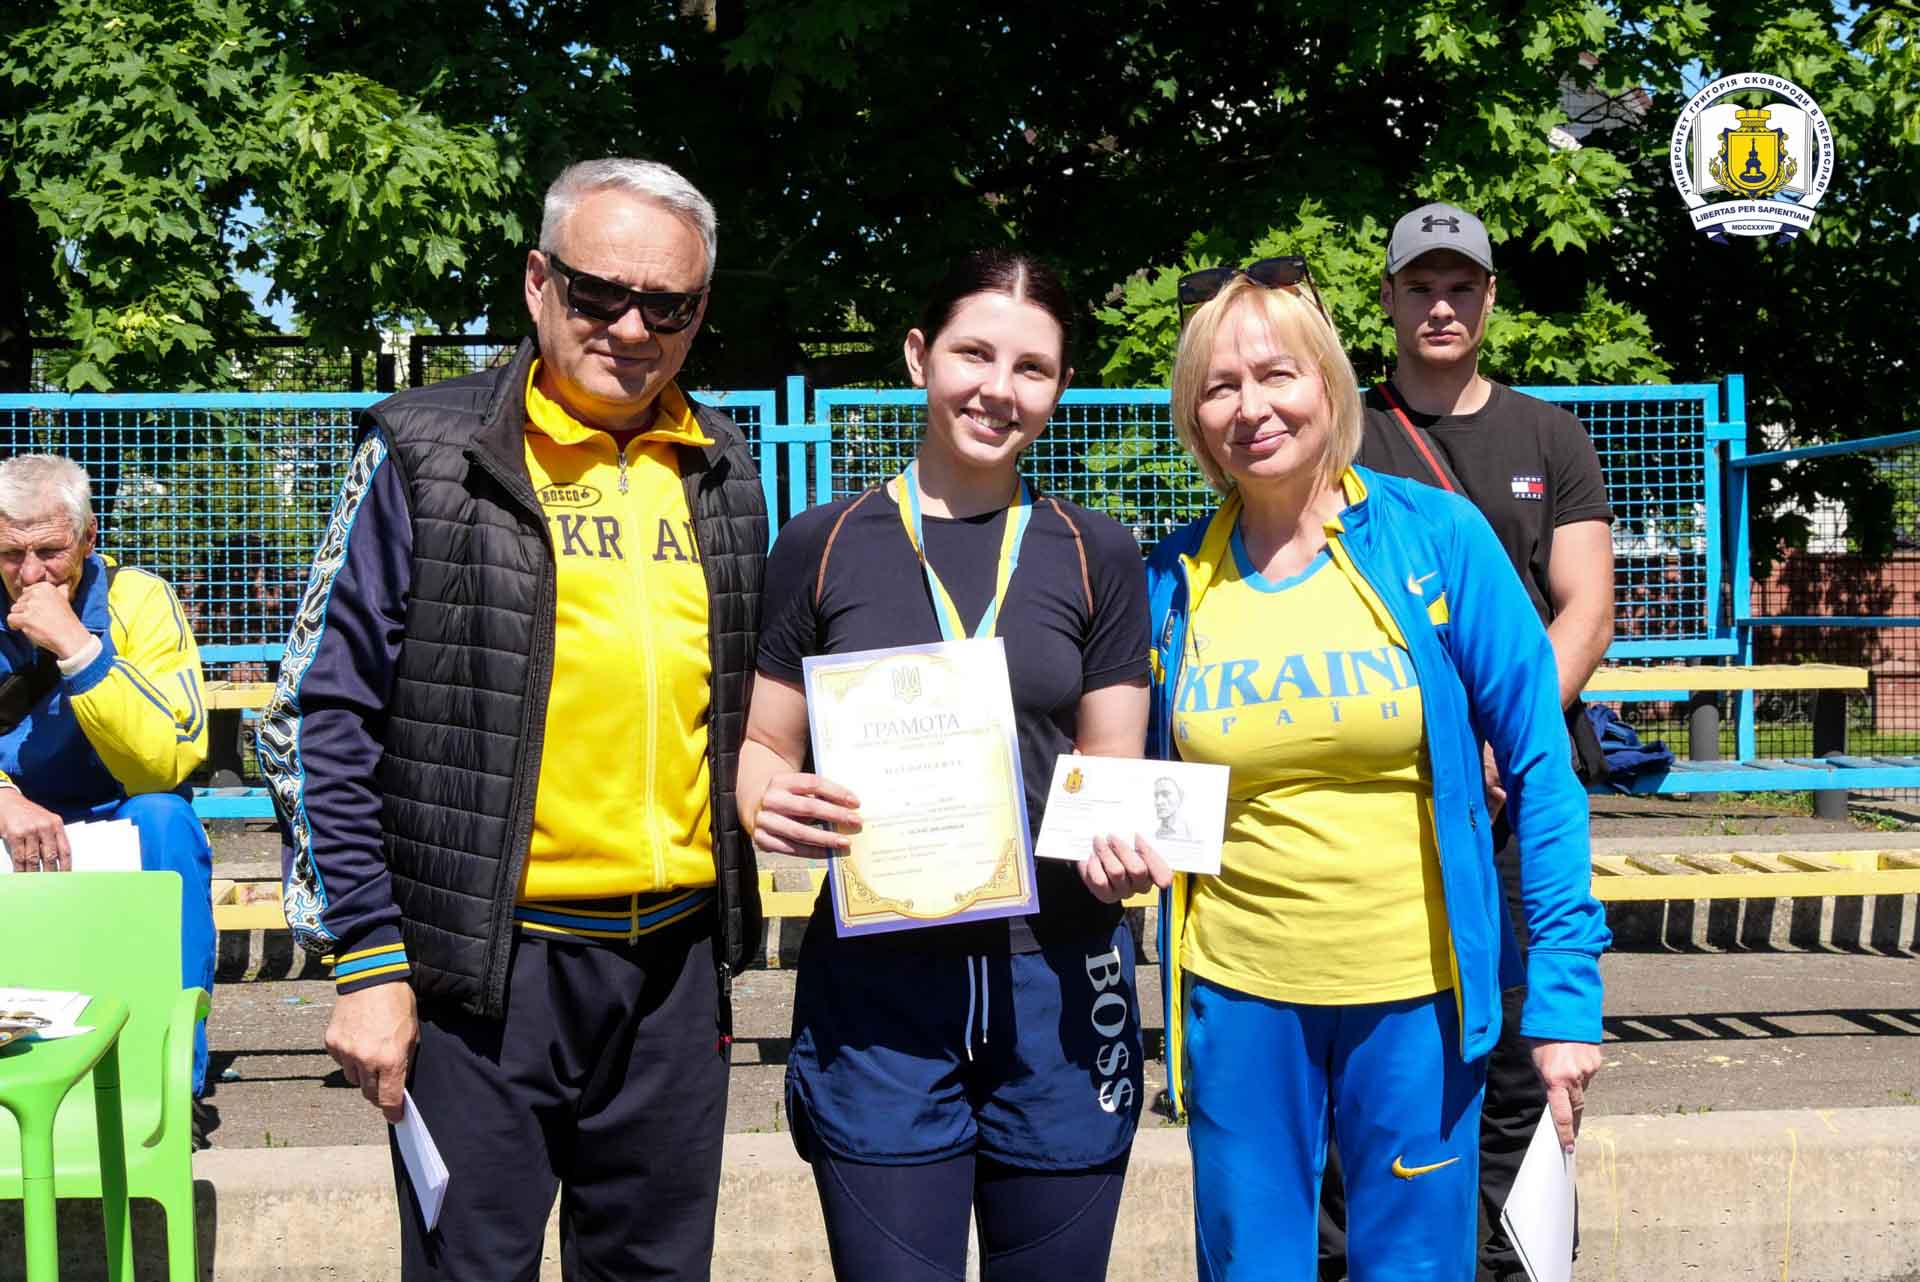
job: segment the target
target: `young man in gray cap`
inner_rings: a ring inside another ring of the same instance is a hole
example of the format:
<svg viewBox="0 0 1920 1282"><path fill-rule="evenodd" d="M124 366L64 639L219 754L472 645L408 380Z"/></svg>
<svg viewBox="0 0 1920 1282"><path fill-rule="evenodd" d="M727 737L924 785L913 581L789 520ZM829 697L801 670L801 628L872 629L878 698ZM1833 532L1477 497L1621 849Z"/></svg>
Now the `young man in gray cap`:
<svg viewBox="0 0 1920 1282"><path fill-rule="evenodd" d="M1479 372L1479 354L1497 293L1488 231L1476 217L1452 205L1432 202L1401 217L1390 238L1378 297L1395 330L1396 360L1390 381L1368 392L1360 464L1461 492L1481 509L1503 544L1549 632L1577 756L1587 772L1604 767L1578 697L1611 641L1614 617L1611 512L1597 455L1583 426L1568 412L1492 381ZM1502 1038L1489 1059L1482 1125L1481 1190L1485 1225L1479 1277L1503 1282L1527 1276L1499 1224L1499 1213L1548 1098L1521 1027L1524 988L1506 993ZM1505 796L1491 757L1486 765L1495 854L1517 934L1524 948L1526 933L1514 836L1499 808ZM1578 1108L1578 1101L1553 1100L1555 1111ZM1323 1254L1323 1276L1341 1277L1337 1266L1330 1270Z"/></svg>

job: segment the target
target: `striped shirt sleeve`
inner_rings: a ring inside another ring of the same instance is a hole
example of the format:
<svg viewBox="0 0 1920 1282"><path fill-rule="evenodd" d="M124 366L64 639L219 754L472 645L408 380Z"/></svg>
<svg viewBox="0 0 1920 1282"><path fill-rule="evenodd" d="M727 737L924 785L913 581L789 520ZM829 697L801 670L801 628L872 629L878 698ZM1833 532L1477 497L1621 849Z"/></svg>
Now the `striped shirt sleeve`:
<svg viewBox="0 0 1920 1282"><path fill-rule="evenodd" d="M333 955L339 993L406 979L409 971L382 843L382 801L376 776L410 588L411 524L404 485L380 435L369 431L356 449L319 549L290 634L279 682L262 720L258 749L283 830L283 904L289 925L305 947Z"/></svg>

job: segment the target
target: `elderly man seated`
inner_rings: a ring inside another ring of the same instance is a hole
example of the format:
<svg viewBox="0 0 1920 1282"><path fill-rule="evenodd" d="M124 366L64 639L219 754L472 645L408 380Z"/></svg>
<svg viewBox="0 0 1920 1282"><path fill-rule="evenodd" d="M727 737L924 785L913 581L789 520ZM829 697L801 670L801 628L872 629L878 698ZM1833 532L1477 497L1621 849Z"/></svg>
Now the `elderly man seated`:
<svg viewBox="0 0 1920 1282"><path fill-rule="evenodd" d="M179 872L182 882L182 972L184 985L212 989L216 944L210 901L211 855L206 833L192 810L185 779L206 757L208 736L198 648L172 591L162 579L98 555L87 473L65 456L31 454L0 461L0 575L11 607L0 630L0 831L15 872L62 871L71 867L67 822L127 819L138 833L143 868ZM196 1029L193 1078L196 1100L204 1091L207 1053L204 1023ZM196 1105L196 1133L203 1131L208 1114Z"/></svg>

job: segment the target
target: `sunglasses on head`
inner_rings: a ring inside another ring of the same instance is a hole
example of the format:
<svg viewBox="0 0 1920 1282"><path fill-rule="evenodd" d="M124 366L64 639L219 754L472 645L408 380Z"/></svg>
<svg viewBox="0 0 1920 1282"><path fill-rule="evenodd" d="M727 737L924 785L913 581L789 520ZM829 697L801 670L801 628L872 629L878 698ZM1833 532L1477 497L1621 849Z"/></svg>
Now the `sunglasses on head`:
<svg viewBox="0 0 1920 1282"><path fill-rule="evenodd" d="M1181 308L1196 307L1213 299L1237 276L1244 275L1256 284L1269 289L1281 288L1292 289L1304 282L1315 305L1325 320L1330 319L1313 280L1307 260L1303 256L1290 255L1260 259L1244 267L1224 266L1206 269L1186 275L1179 280L1177 289L1178 303Z"/></svg>
<svg viewBox="0 0 1920 1282"><path fill-rule="evenodd" d="M636 306L648 330L657 334L674 334L687 328L693 321L706 291L676 292L634 290L617 282L582 272L570 266L550 251L542 251L550 267L565 278L564 298L569 308L599 321L615 322Z"/></svg>

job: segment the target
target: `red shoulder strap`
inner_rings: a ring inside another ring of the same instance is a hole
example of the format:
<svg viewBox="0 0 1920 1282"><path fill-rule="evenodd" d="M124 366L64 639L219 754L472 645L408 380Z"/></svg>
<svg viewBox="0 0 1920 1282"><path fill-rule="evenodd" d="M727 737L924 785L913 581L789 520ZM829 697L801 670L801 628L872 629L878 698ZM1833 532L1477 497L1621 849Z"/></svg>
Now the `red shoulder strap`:
<svg viewBox="0 0 1920 1282"><path fill-rule="evenodd" d="M1426 464L1433 476L1434 483L1440 488L1449 492L1455 492L1455 488L1447 474L1433 454L1424 437L1411 420L1408 410L1390 383L1382 382L1377 388L1409 441Z"/></svg>

